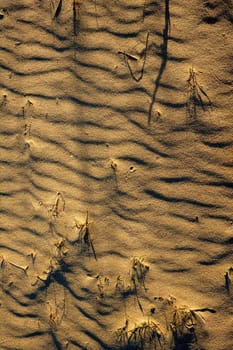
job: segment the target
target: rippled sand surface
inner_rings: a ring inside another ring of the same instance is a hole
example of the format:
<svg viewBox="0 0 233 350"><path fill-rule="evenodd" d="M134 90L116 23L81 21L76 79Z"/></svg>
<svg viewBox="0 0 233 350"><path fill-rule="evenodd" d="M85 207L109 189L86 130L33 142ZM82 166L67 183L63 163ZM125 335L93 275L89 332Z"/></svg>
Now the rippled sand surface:
<svg viewBox="0 0 233 350"><path fill-rule="evenodd" d="M233 348L233 228L233 206L232 46L233 0L163 0L69 0L1 0L0 7L0 266L0 350L60 350L143 349L186 350L229 350Z"/></svg>

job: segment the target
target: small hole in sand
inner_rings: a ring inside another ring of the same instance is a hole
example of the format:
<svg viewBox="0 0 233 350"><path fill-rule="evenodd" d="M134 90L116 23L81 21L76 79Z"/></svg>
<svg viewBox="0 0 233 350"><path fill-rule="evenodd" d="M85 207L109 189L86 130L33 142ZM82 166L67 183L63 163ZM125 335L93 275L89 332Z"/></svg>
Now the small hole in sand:
<svg viewBox="0 0 233 350"><path fill-rule="evenodd" d="M208 24L214 24L219 20L215 17L209 16L207 16L203 18L203 22L207 23Z"/></svg>
<svg viewBox="0 0 233 350"><path fill-rule="evenodd" d="M129 171L132 173L136 171L136 168L134 166L130 166Z"/></svg>
<svg viewBox="0 0 233 350"><path fill-rule="evenodd" d="M156 310L155 307L152 307L150 311L151 311L151 314L154 314Z"/></svg>
<svg viewBox="0 0 233 350"><path fill-rule="evenodd" d="M214 9L219 5L209 2L211 1L206 1L208 2L204 3L204 6L210 9Z"/></svg>

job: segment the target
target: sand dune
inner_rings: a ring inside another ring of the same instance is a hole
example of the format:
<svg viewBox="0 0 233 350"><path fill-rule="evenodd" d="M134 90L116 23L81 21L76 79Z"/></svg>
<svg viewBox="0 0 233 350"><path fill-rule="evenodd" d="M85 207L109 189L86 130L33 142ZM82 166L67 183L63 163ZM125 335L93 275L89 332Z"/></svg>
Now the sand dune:
<svg viewBox="0 0 233 350"><path fill-rule="evenodd" d="M59 349L151 349L184 350L188 349L229 350L233 347L232 328L232 255L233 231L232 222L233 186L232 163L232 40L233 4L231 0L191 1L112 0L58 1L2 0L0 12L0 115L0 206L1 322L0 349L22 350Z"/></svg>

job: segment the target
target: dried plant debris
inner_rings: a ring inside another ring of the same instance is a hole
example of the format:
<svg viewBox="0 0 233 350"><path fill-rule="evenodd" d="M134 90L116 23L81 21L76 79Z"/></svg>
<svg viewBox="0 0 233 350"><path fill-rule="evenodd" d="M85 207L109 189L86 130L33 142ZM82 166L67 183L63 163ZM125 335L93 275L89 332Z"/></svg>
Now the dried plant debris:
<svg viewBox="0 0 233 350"><path fill-rule="evenodd" d="M166 336L167 340L169 346L168 349L177 350L188 350L199 349L198 340L199 335L203 333L203 318L200 314L208 312L213 313L217 312L212 308L192 308L185 306L177 306L175 297L164 298L158 297L155 300L155 306L157 318L164 319L166 320L166 325L167 332Z"/></svg>
<svg viewBox="0 0 233 350"><path fill-rule="evenodd" d="M51 288L52 294L50 298L47 302L48 306L49 325L52 331L57 331L59 325L61 324L66 312L66 301L65 288L60 286L61 287L60 291L56 289L56 285L54 282L51 286Z"/></svg>
<svg viewBox="0 0 233 350"><path fill-rule="evenodd" d="M148 273L149 269L149 265L145 263L144 258L140 257L133 257L132 260L131 279L135 288L137 288L141 286L146 290L145 283L146 274Z"/></svg>
<svg viewBox="0 0 233 350"><path fill-rule="evenodd" d="M133 290L136 297L139 308L144 316L144 311L138 295L138 289L142 287L146 292L145 283L145 279L146 275L149 270L149 266L147 265L142 257L133 257L132 262L131 274L132 290Z"/></svg>
<svg viewBox="0 0 233 350"><path fill-rule="evenodd" d="M56 307L52 307L50 304L49 319L49 324L52 330L55 331L56 331L58 327L61 323L64 316L65 310L65 306L63 311L59 313L59 309Z"/></svg>
<svg viewBox="0 0 233 350"><path fill-rule="evenodd" d="M77 243L80 243L82 247L83 248L87 248L88 251L91 248L95 260L97 260L97 258L90 231L89 215L87 210L86 219L86 220L84 224L81 224L75 223L75 227L79 230L79 233Z"/></svg>
<svg viewBox="0 0 233 350"><path fill-rule="evenodd" d="M141 293L146 291L145 282L146 275L149 270L149 267L142 257L133 257L129 274L129 278L123 278L120 274L117 278L115 286L115 290L121 297L125 298L130 296L134 296L135 297L140 310L144 316L144 313L142 305L139 297Z"/></svg>
<svg viewBox="0 0 233 350"><path fill-rule="evenodd" d="M56 248L56 252L55 257L60 264L64 264L64 259L68 252L68 249L65 244L66 240L63 238L58 238L60 239L56 240L54 244Z"/></svg>
<svg viewBox="0 0 233 350"><path fill-rule="evenodd" d="M58 218L59 214L65 210L65 200L63 194L61 192L57 192L55 201L51 208L50 207L48 211L52 219L54 219Z"/></svg>
<svg viewBox="0 0 233 350"><path fill-rule="evenodd" d="M176 298L172 297L167 298L155 297L153 307L150 308L150 315L147 320L143 320L135 323L134 327L129 327L129 319L127 318L124 326L117 329L116 334L116 338L121 350L126 349L143 349L152 350L156 349L173 350L200 350L200 337L207 336L207 334L204 330L204 324L202 314L207 312L212 313L216 312L214 309L206 307L207 308L192 308L185 306L177 306L176 302Z"/></svg>
<svg viewBox="0 0 233 350"><path fill-rule="evenodd" d="M140 323L131 329L128 329L128 322L127 320L124 326L116 331L116 338L122 349L132 349L136 350L151 349L161 349L163 345L163 335L158 325L153 321L148 320Z"/></svg>
<svg viewBox="0 0 233 350"><path fill-rule="evenodd" d="M98 290L99 298L102 299L105 297L106 293L106 288L108 288L110 284L110 281L108 277L104 277L99 275L96 276L97 280L97 286Z"/></svg>
<svg viewBox="0 0 233 350"><path fill-rule="evenodd" d="M189 348L188 347L192 344L197 343L196 329L197 323L197 316L195 312L189 309L183 308L175 308L173 315L173 318L170 324L170 326L172 334L172 344L174 349L182 349L185 347Z"/></svg>
<svg viewBox="0 0 233 350"><path fill-rule="evenodd" d="M36 280L32 283L32 287L33 286L37 285L39 281L42 281L46 286L50 286L51 282L59 278L63 280L63 273L69 271L69 264L67 264L65 259L67 255L68 251L68 249L65 244L65 242L66 242L64 238L60 238L54 242L55 250L55 254L54 254L50 257L49 262L47 269L43 270L41 274L36 276Z"/></svg>
<svg viewBox="0 0 233 350"><path fill-rule="evenodd" d="M205 91L202 86L199 85L197 81L197 74L193 68L190 68L189 73L189 77L187 81L187 96L186 107L187 115L192 118L196 118L198 115L198 110L201 108L204 112L208 108L212 106L212 103L210 99Z"/></svg>
<svg viewBox="0 0 233 350"><path fill-rule="evenodd" d="M122 297L126 297L130 295L134 294L134 288L133 290L129 282L127 284L127 282L120 274L117 278L115 288L116 292L118 292Z"/></svg>
<svg viewBox="0 0 233 350"><path fill-rule="evenodd" d="M170 328L172 333L172 349L177 350L200 349L198 342L198 334L202 330L203 326L203 320L198 313L207 312L213 313L217 312L214 309L210 308L191 309L184 307L179 308L175 307L173 314L173 318L170 324Z"/></svg>
<svg viewBox="0 0 233 350"><path fill-rule="evenodd" d="M122 327L118 328L116 332L115 333L117 343L123 348L126 348L127 350L127 346L129 345L129 338L128 331L129 333L128 326L128 320L126 320L125 325Z"/></svg>

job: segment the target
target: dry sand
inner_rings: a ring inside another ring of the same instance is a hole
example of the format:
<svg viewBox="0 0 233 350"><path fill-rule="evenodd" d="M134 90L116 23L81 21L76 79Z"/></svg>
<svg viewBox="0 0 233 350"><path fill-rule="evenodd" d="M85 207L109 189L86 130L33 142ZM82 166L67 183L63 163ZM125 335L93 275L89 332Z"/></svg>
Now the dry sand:
<svg viewBox="0 0 233 350"><path fill-rule="evenodd" d="M85 349L90 350L108 349L233 350L233 290L231 286L233 259L233 200L232 51L233 0L159 0L62 0L0 0L0 112L1 116L0 131L0 226L1 286L0 349L23 350Z"/></svg>

